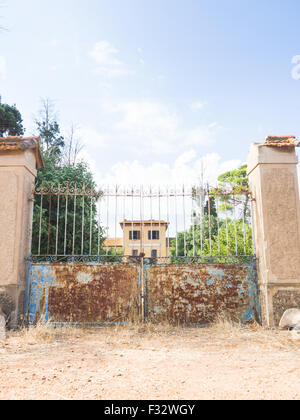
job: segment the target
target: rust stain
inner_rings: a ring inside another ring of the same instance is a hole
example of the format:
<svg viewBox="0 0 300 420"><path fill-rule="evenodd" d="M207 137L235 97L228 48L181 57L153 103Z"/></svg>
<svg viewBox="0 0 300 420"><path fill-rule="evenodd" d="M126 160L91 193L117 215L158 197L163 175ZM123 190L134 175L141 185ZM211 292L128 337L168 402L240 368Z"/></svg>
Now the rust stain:
<svg viewBox="0 0 300 420"><path fill-rule="evenodd" d="M31 292L29 318L31 322L43 316L46 321L62 323L112 323L135 322L142 317L142 289L144 293L145 313L147 321L192 324L205 324L213 322L218 315L225 313L235 320L246 321L258 318L254 315L259 312L257 301L257 288L255 264L180 264L157 265L146 262L142 271L139 263L115 263L99 264L77 263L54 263L47 265L33 265L31 270Z"/></svg>
<svg viewBox="0 0 300 420"><path fill-rule="evenodd" d="M127 322L136 320L138 313L138 267L133 265L123 264L90 265L82 263L74 264L57 264L52 266L55 273L56 285L49 288L48 305L49 316L51 321L60 322L75 322L84 323L107 322Z"/></svg>
<svg viewBox="0 0 300 420"><path fill-rule="evenodd" d="M154 266L149 269L147 280L147 295L148 305L147 307L148 319L157 322L165 322L206 324L214 321L219 314L226 313L230 315L235 319L242 319L244 315L249 309L250 302L249 297L249 287L247 277L249 273L249 268L245 266L222 264L214 264L213 266L203 265L195 265L192 264L183 266Z"/></svg>

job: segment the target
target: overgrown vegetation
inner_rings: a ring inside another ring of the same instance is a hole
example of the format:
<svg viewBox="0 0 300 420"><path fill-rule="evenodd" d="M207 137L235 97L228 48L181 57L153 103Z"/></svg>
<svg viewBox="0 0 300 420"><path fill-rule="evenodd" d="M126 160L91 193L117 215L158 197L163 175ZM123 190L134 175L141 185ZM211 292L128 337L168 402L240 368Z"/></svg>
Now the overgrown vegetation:
<svg viewBox="0 0 300 420"><path fill-rule="evenodd" d="M24 134L24 130L22 117L20 112L14 104L13 106L6 104L0 104L0 137L13 136L20 136Z"/></svg>
<svg viewBox="0 0 300 420"><path fill-rule="evenodd" d="M171 254L174 261L179 257L213 257L218 260L220 256L226 257L249 256L253 254L252 235L252 229L250 221L249 200L249 195L245 192L249 191L249 187L245 164L236 170L229 171L219 176L219 189L215 189L203 188L203 194L195 194L194 198L195 208L192 215L192 225L188 231L179 233L177 240L172 242Z"/></svg>

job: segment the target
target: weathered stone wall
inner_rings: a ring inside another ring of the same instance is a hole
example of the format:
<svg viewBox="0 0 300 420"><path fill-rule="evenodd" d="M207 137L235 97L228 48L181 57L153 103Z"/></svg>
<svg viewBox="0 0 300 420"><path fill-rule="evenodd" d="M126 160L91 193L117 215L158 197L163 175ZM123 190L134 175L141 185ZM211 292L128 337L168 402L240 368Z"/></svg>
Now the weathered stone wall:
<svg viewBox="0 0 300 420"><path fill-rule="evenodd" d="M298 160L295 151L295 147L271 147L264 144L254 144L251 148L248 164L248 170L253 197L254 233L255 231L256 252L258 260L258 274L261 298L263 324L270 326L278 326L279 321L285 310L299 305L300 271L300 212L297 167Z"/></svg>
<svg viewBox="0 0 300 420"><path fill-rule="evenodd" d="M29 255L30 251L32 208L33 204L31 200L32 196L32 191L37 171L37 167L41 165L41 161L37 163L37 154L36 149L39 148L39 141L35 138L29 141L18 138L9 138L7 139L0 139L0 305L5 315L10 327L16 327L24 312L24 303L27 267L25 259Z"/></svg>

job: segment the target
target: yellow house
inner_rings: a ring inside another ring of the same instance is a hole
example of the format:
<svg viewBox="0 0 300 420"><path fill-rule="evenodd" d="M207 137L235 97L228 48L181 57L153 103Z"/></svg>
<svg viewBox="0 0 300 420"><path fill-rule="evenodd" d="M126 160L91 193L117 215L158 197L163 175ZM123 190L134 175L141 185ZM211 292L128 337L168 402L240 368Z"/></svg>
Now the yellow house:
<svg viewBox="0 0 300 420"><path fill-rule="evenodd" d="M167 231L169 226L169 222L152 220L148 221L128 221L126 220L120 224L123 231L123 238L124 256L139 256L140 254L144 254L146 258L152 258L169 257L169 253L170 247L169 240L167 237Z"/></svg>

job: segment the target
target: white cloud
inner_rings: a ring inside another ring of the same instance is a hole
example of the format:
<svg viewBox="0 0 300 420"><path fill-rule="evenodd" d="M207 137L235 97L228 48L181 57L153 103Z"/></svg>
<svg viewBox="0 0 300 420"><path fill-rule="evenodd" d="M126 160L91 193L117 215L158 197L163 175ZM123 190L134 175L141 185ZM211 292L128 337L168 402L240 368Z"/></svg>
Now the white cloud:
<svg viewBox="0 0 300 420"><path fill-rule="evenodd" d="M94 46L90 54L90 55L97 64L97 72L109 78L113 78L122 76L132 74L133 72L127 69L124 63L123 63L117 58L119 51L107 41L98 41Z"/></svg>
<svg viewBox="0 0 300 420"><path fill-rule="evenodd" d="M6 59L2 56L0 56L0 81L6 79Z"/></svg>
<svg viewBox="0 0 300 420"><path fill-rule="evenodd" d="M61 67L60 65L52 65L50 68L51 71L54 72L58 71Z"/></svg>
<svg viewBox="0 0 300 420"><path fill-rule="evenodd" d="M208 145L213 143L215 138L216 132L217 127L218 129L218 124L216 123L212 123L214 124L210 124L207 126L199 126L188 131L187 132L185 137L184 144L187 146L203 146Z"/></svg>
<svg viewBox="0 0 300 420"><path fill-rule="evenodd" d="M179 153L182 149L187 147L202 146L206 147L213 144L218 127L217 122L206 126L197 126L190 129L183 128L180 115L164 104L152 101L132 101L121 103L117 105L104 104L102 107L102 115L106 114L103 135L108 139L115 142L117 138L121 144L126 144L127 148L138 155L151 153L161 155Z"/></svg>
<svg viewBox="0 0 300 420"><path fill-rule="evenodd" d="M142 55L143 54L143 50L140 48L137 49L137 50L139 57L139 62L141 66L144 66L145 65L145 61Z"/></svg>
<svg viewBox="0 0 300 420"><path fill-rule="evenodd" d="M211 185L215 185L220 174L228 170L235 169L241 165L241 161L235 160L222 162L219 154L213 153L201 157L192 149L176 157L172 164L167 164L157 161L149 165L143 165L139 160L129 161L121 161L117 163L106 173L100 173L94 160L86 154L85 156L94 169L93 171L99 183L100 179L100 185L146 185L161 186L184 185L191 186L199 183L203 173L205 182L209 182Z"/></svg>
<svg viewBox="0 0 300 420"><path fill-rule="evenodd" d="M52 39L49 44L51 46L49 47L55 48L59 46L59 41L56 39Z"/></svg>
<svg viewBox="0 0 300 420"><path fill-rule="evenodd" d="M208 103L204 102L196 101L198 102L194 102L190 104L190 109L195 112L198 111L202 110L207 104Z"/></svg>
<svg viewBox="0 0 300 420"><path fill-rule="evenodd" d="M185 166L197 157L197 154L195 150L190 150L186 152L185 152L176 159L175 162L174 166L177 168L183 167Z"/></svg>
<svg viewBox="0 0 300 420"><path fill-rule="evenodd" d="M80 153L78 157L79 162L81 160L82 160L87 163L90 169L94 176L94 179L97 185L102 185L102 177L98 169L98 166L96 160L94 159L86 148L84 148Z"/></svg>
<svg viewBox="0 0 300 420"><path fill-rule="evenodd" d="M117 107L117 111L122 112L122 118L116 125L116 129L121 132L126 132L131 136L133 135L143 139L154 145L156 141L163 143L170 142L177 137L178 127L179 123L177 115L171 112L163 105L159 103L149 102L130 102L121 104Z"/></svg>
<svg viewBox="0 0 300 420"><path fill-rule="evenodd" d="M97 131L92 128L84 126L82 126L78 128L78 135L86 147L101 148L102 148L106 146L106 138Z"/></svg>

